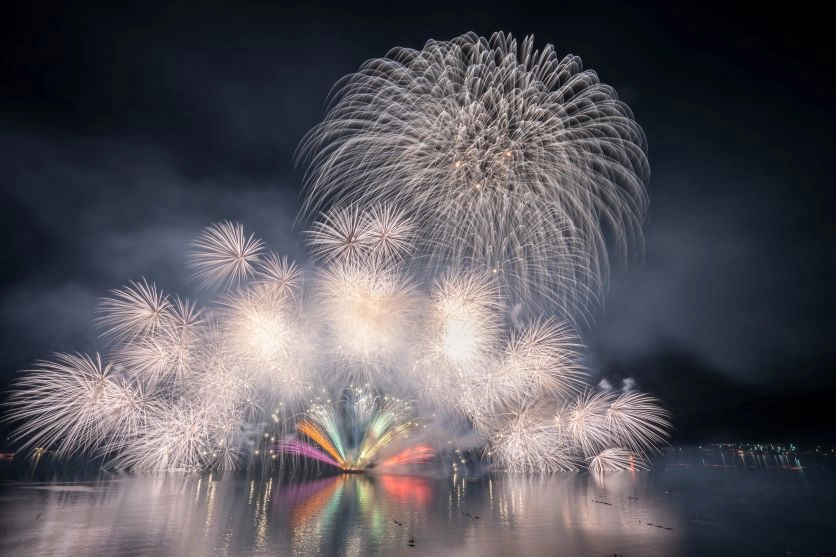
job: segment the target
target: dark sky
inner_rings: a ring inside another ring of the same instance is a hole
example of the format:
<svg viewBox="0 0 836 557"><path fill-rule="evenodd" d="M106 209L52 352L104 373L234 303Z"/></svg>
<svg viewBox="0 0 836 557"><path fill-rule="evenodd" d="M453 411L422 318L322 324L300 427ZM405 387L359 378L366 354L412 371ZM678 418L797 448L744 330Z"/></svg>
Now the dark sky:
<svg viewBox="0 0 836 557"><path fill-rule="evenodd" d="M302 176L291 160L300 136L321 118L328 90L338 78L396 45L420 48L428 38L447 39L470 30L486 35L496 30L535 35L538 44L555 43L558 54L576 53L630 104L649 142L651 208L643 261L615 268L606 308L584 334L593 373L615 384L627 376L665 400L675 415L678 439L835 437L829 406L836 398L834 339L834 120L830 28L824 15L798 2L773 10L704 3L677 7L579 2L564 5L486 0L478 3L393 3L362 7L358 5L209 3L162 8L139 2L132 9L36 3L4 12L0 109L0 221L5 242L0 275L0 387L35 359L55 350L91 350L99 346L91 321L98 296L142 275L168 289L189 292L182 250L202 226L221 219L238 219L280 252L305 260L294 224Z"/></svg>

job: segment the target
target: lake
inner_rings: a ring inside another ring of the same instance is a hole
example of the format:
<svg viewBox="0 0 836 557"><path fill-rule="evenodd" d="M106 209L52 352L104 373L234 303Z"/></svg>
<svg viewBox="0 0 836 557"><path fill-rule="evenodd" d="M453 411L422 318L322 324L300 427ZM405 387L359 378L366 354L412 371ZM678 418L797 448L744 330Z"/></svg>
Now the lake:
<svg viewBox="0 0 836 557"><path fill-rule="evenodd" d="M836 555L836 484L831 460L821 456L800 457L750 455L695 449L669 451L655 462L653 470L602 474L572 473L527 477L500 473L440 478L413 476L351 474L292 481L283 478L184 474L149 476L105 475L86 481L5 481L0 484L0 555L159 555L163 556L318 555L606 556L645 556Z"/></svg>

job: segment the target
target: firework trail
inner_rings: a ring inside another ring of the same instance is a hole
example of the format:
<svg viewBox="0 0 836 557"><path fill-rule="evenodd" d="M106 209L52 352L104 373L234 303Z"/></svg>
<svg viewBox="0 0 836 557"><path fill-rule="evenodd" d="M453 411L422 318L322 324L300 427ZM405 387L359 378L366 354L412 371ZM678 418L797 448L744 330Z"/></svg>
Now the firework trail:
<svg viewBox="0 0 836 557"><path fill-rule="evenodd" d="M274 252L237 222L221 222L202 230L184 258L205 298L200 304L163 291L145 278L112 291L101 303L96 320L108 349L104 355L60 354L38 363L17 382L6 406L21 448L100 457L113 468L147 471L242 468L275 459L353 470L444 462L456 439L417 435L431 420L437 430L465 424L464 437L481 439L477 451L493 467L521 473L644 468L672 427L659 400L639 392L613 393L590 389L576 327L597 304L607 280L607 237L619 252L640 241L647 173L644 139L628 108L573 56L558 59L550 45L537 52L530 37L519 43L509 35L495 34L488 39L470 34L445 42L429 41L423 50L395 49L385 58L370 61L339 83L324 121L304 138L299 153L308 166L304 214L314 219L305 235L314 262L304 268Z"/></svg>

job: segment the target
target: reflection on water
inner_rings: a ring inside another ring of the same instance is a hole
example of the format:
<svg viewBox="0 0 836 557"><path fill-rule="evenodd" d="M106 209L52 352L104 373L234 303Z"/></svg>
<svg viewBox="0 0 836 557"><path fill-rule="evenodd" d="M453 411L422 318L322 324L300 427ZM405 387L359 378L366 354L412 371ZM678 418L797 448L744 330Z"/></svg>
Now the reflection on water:
<svg viewBox="0 0 836 557"><path fill-rule="evenodd" d="M291 482L277 478L253 479L188 476L125 477L107 481L66 483L6 484L0 488L0 554L7 555L411 555L627 555L786 555L787 549L803 556L830 549L828 534L836 524L829 509L834 493L833 476L827 471L753 470L743 467L717 467L698 458L683 462L670 458L651 472L623 472L597 476L584 473L539 477L493 476L478 478L457 477L441 479L407 476L354 474ZM406 543L414 536L415 548Z"/></svg>

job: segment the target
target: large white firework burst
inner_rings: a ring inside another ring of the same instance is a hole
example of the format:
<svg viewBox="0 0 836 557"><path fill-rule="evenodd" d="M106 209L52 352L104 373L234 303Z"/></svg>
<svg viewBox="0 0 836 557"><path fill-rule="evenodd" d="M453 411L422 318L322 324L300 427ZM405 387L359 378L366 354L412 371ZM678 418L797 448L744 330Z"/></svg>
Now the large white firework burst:
<svg viewBox="0 0 836 557"><path fill-rule="evenodd" d="M504 416L501 425L492 437L492 455L496 461L509 470L515 472L546 472L579 470L581 466L575 447L568 445L555 437L553 429L548 423L537 416L541 409L530 406Z"/></svg>
<svg viewBox="0 0 836 557"><path fill-rule="evenodd" d="M408 345L418 308L413 285L396 267L372 263L339 262L325 269L321 275L315 289L316 310L331 343L335 361L356 376L372 378L401 359L410 349Z"/></svg>
<svg viewBox="0 0 836 557"><path fill-rule="evenodd" d="M11 419L24 421L25 425L17 431L16 436L21 439L23 447L50 447L60 454L83 453L101 446L103 442L125 444L146 427L148 417L159 406L156 400L147 396L141 385L132 384L114 371L112 364L103 364L100 355L56 354L53 360L41 361L20 381L9 402Z"/></svg>
<svg viewBox="0 0 836 557"><path fill-rule="evenodd" d="M581 317L599 301L607 276L609 240L622 252L639 240L647 203L645 185L649 174L644 136L628 107L591 70L583 70L580 58L570 55L560 59L551 44L538 51L531 36L519 42L509 34L495 33L489 39L469 33L448 41L429 40L422 50L395 48L385 57L368 61L336 85L324 121L311 130L300 145L299 158L308 166L306 210L313 214L328 206L361 207L389 203L420 220L417 232L420 247L438 267L468 261L497 271L510 298L536 306L545 301L571 319Z"/></svg>
<svg viewBox="0 0 836 557"><path fill-rule="evenodd" d="M501 333L501 321L499 313L500 300L490 276L474 272L453 272L442 277L435 284L431 294L430 334L431 344L428 352L436 354L443 365L465 376L484 367L487 362L496 349Z"/></svg>
<svg viewBox="0 0 836 557"><path fill-rule="evenodd" d="M113 351L113 359L124 368L124 374L154 386L157 382L182 381L189 378L192 365L199 365L204 323L203 310L187 299L176 297L170 303L165 296L166 305L160 313L154 316L155 324L153 328L148 328L143 332L137 332L127 342L123 341L115 344ZM117 329L122 322L118 319L122 313L131 314L137 310L126 307L120 312L111 307L109 317L115 324L105 329L104 336L111 336L114 325ZM101 321L105 327L109 322ZM157 296L164 296L161 291Z"/></svg>

